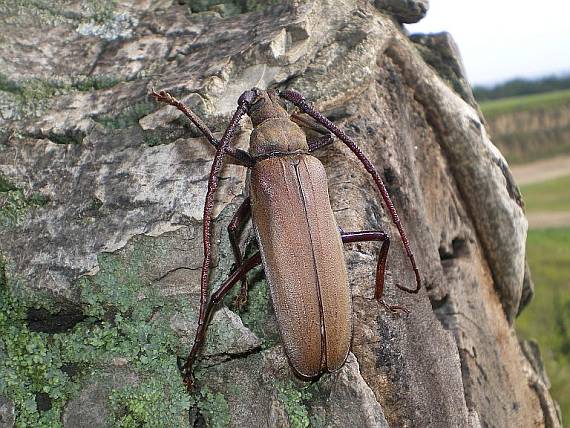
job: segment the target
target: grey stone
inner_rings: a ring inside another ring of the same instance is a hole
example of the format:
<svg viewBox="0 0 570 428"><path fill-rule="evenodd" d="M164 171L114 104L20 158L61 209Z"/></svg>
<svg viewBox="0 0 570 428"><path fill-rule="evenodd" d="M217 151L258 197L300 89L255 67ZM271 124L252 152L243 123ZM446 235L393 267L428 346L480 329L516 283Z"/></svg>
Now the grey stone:
<svg viewBox="0 0 570 428"><path fill-rule="evenodd" d="M473 219L478 233L486 252L499 294L508 319L511 323L518 310L522 293L525 265L525 247L527 224L520 202L509 190L512 184L504 172L507 164L500 152L492 143L476 112L458 97L451 94L451 90L433 73L425 67L421 67L416 51L402 45L395 45L386 52L403 70L407 80L414 88L429 117L439 119L433 124L446 132L441 144L451 162L450 167L461 192L470 196L466 200L471 212L480 212ZM444 119L454 117L450 123ZM474 140L478 144L470 144Z"/></svg>
<svg viewBox="0 0 570 428"><path fill-rule="evenodd" d="M550 387L550 382L547 375L546 370L542 361L539 347L537 342L532 340L521 340L520 342L522 350L526 358L531 365L534 371L542 383L548 388Z"/></svg>
<svg viewBox="0 0 570 428"><path fill-rule="evenodd" d="M481 428L479 417L476 411L472 410L470 410L469 413L469 428Z"/></svg>
<svg viewBox="0 0 570 428"><path fill-rule="evenodd" d="M261 346L261 341L248 329L243 324L241 319L233 312L226 308L222 308L213 315L209 328L207 340L202 355L207 357L241 355L250 352ZM181 337L182 341L191 346L193 342L197 326L197 320L186 320L181 313L176 313L171 317L170 322L172 329Z"/></svg>
<svg viewBox="0 0 570 428"><path fill-rule="evenodd" d="M530 367L527 364L525 368L531 386L535 391L539 398L544 417L544 426L550 428L558 428L562 427L562 417L559 405L549 396L548 389L551 386L541 357L539 348L537 342L522 340L521 345L522 351Z"/></svg>
<svg viewBox="0 0 570 428"><path fill-rule="evenodd" d="M379 9L392 15L401 23L416 23L425 17L429 8L429 0L375 0L374 4Z"/></svg>
<svg viewBox="0 0 570 428"><path fill-rule="evenodd" d="M128 385L135 385L138 381L138 377L127 369L110 367L99 375L85 383L78 396L68 402L63 414L63 426L66 428L82 427L87 428L103 428L108 426L110 419L110 413L108 407L109 395L112 390L121 388Z"/></svg>
<svg viewBox="0 0 570 428"><path fill-rule="evenodd" d="M319 385L319 394L311 404L311 411L321 416L326 427L339 427L355 426L365 428L388 428L383 412L375 397L373 392L362 377L356 357L351 353L342 369L331 376L323 379Z"/></svg>
<svg viewBox="0 0 570 428"><path fill-rule="evenodd" d="M13 401L1 395L0 396L0 428L10 428L14 427L15 423L15 412L14 405Z"/></svg>
<svg viewBox="0 0 570 428"><path fill-rule="evenodd" d="M456 93L474 108L479 109L473 94L463 63L459 49L451 34L446 32L432 34L411 34L410 39L416 44L419 51L426 62L437 71L441 78L449 84Z"/></svg>
<svg viewBox="0 0 570 428"><path fill-rule="evenodd" d="M527 261L525 259L525 270L523 284L523 288L520 302L518 310L517 316L522 312L531 301L535 293L535 289L531 274L530 268Z"/></svg>

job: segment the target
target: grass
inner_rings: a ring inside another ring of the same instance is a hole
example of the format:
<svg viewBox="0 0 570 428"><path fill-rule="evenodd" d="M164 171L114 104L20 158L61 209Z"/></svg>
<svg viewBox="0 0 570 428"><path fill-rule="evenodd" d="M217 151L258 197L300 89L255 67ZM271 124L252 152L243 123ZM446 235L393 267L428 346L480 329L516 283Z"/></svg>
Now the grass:
<svg viewBox="0 0 570 428"><path fill-rule="evenodd" d="M560 91L522 96L506 98L484 102L480 104L481 109L485 117L489 119L502 114L526 110L539 110L553 108L570 102L570 90L562 90Z"/></svg>
<svg viewBox="0 0 570 428"><path fill-rule="evenodd" d="M552 385L551 392L552 396L560 405L564 419L570 418L570 227L562 228L529 230L527 242L527 255L535 287L534 299L517 320L516 326L518 334L525 339L534 339L539 343L544 363ZM527 212L548 211L570 211L570 175L555 179L522 186L521 191L524 196Z"/></svg>
<svg viewBox="0 0 570 428"><path fill-rule="evenodd" d="M521 191L524 196L525 205L527 212L550 211L554 211L558 212L565 211L570 211L570 175L542 182L521 186Z"/></svg>
<svg viewBox="0 0 570 428"><path fill-rule="evenodd" d="M551 392L553 397L560 405L563 415L566 419L570 417L570 228L529 230L527 245L527 254L535 285L535 296L530 305L526 308L518 319L516 324L519 335L526 339L534 339L539 343L544 363L552 385Z"/></svg>

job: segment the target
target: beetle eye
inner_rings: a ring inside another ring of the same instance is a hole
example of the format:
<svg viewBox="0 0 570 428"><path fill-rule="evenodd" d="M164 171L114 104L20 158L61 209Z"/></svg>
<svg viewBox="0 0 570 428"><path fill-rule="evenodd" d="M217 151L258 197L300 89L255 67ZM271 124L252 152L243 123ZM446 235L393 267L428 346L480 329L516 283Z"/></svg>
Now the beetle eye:
<svg viewBox="0 0 570 428"><path fill-rule="evenodd" d="M257 98L254 102L251 107L255 109L258 109L264 104L265 100L263 97L257 97Z"/></svg>

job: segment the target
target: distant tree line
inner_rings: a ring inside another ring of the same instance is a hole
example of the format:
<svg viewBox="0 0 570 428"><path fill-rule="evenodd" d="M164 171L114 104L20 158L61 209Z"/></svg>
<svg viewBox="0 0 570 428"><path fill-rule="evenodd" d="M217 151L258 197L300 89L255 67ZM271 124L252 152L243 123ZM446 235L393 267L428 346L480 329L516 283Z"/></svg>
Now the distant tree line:
<svg viewBox="0 0 570 428"><path fill-rule="evenodd" d="M523 95L557 91L559 90L570 89L570 73L562 76L549 76L537 79L529 79L517 78L492 86L474 86L473 91L475 97L479 102L483 101Z"/></svg>

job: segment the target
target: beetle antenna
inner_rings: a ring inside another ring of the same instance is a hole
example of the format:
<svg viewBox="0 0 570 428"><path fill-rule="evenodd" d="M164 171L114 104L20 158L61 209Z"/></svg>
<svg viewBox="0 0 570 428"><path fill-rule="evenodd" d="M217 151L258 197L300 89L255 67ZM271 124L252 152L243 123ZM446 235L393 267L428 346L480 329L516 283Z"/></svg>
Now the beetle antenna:
<svg viewBox="0 0 570 428"><path fill-rule="evenodd" d="M200 131L207 139L211 145L217 149L220 145L220 141L216 139L213 133L203 121L190 109L183 103L167 92L162 90L157 93L153 87L150 95L159 102L161 102L173 106L183 113ZM236 149L231 147L227 147L225 152L240 164L247 167L252 166L254 161L248 153L240 149Z"/></svg>
<svg viewBox="0 0 570 428"><path fill-rule="evenodd" d="M398 215L384 184L380 176L370 161L357 145L346 133L318 111L297 91L288 89L279 93L281 97L291 102L324 126L348 146L361 162L365 168L372 176L375 182L389 212L393 222L397 228L402 242L413 269L416 281L416 288L412 289L396 284L397 287L404 291L412 293L417 293L421 287L421 280L414 256Z"/></svg>
<svg viewBox="0 0 570 428"><path fill-rule="evenodd" d="M222 137L216 150L208 180L208 188L205 201L203 215L203 241L204 255L201 273L200 294L200 306L197 333L197 339L204 337L199 333L204 329L207 322L206 306L208 294L208 283L211 261L211 234L212 214L214 203L214 196L218 186L218 182L219 174L223 165L223 158L236 131L243 115L247 113L255 96L254 91L247 91L238 99L238 107ZM190 384L189 380L191 375L190 371L193 360L201 344L202 340L195 340L192 350L183 368L183 373L187 384Z"/></svg>

